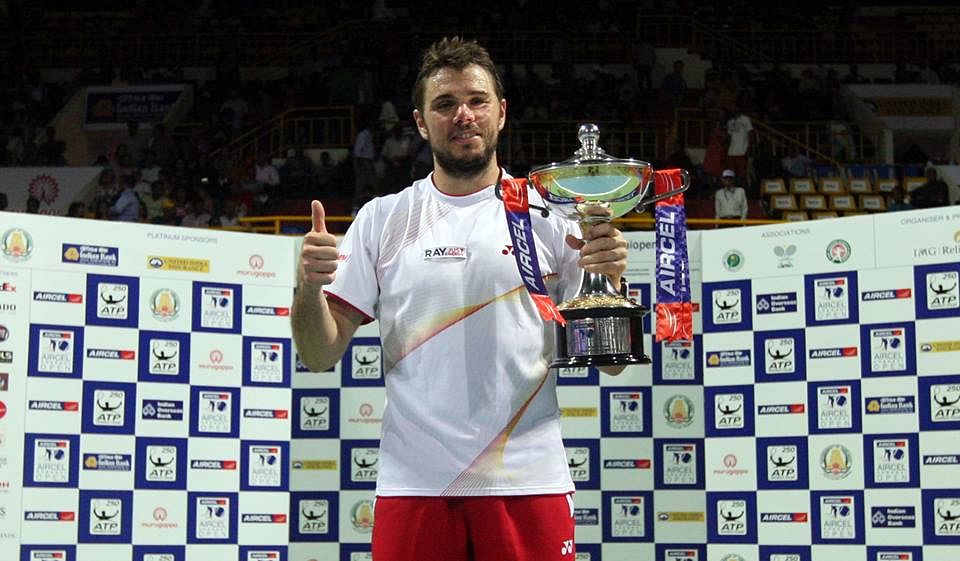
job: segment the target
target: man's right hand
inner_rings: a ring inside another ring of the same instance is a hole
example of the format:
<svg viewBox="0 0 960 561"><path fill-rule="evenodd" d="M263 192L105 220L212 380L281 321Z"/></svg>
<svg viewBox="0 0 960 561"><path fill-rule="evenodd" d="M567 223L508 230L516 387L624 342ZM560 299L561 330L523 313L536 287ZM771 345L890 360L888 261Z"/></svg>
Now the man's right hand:
<svg viewBox="0 0 960 561"><path fill-rule="evenodd" d="M330 284L334 281L338 262L338 254L335 236L327 231L325 223L325 213L321 201L313 200L311 204L312 220L312 229L304 237L301 252L301 257L299 274L301 283L313 286L317 288Z"/></svg>

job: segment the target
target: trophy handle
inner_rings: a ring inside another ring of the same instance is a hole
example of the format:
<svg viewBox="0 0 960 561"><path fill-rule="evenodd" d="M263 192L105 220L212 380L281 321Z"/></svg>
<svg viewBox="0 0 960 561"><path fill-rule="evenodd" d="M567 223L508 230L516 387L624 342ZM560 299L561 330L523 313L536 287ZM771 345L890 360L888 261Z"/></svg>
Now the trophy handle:
<svg viewBox="0 0 960 561"><path fill-rule="evenodd" d="M666 199L684 192L688 190L691 184L690 173L683 169L679 169L683 181L680 186L660 194L647 199L643 199L634 209L638 212L642 212L647 205ZM646 192L655 192L655 179L651 179L647 187Z"/></svg>
<svg viewBox="0 0 960 561"><path fill-rule="evenodd" d="M539 211L542 217L547 218L551 212L546 207L530 203L527 205L531 208ZM505 179L495 184L495 195L499 201L503 201L502 189L503 183L510 180ZM522 182L528 189L531 188L530 182L525 178L516 178L516 180Z"/></svg>

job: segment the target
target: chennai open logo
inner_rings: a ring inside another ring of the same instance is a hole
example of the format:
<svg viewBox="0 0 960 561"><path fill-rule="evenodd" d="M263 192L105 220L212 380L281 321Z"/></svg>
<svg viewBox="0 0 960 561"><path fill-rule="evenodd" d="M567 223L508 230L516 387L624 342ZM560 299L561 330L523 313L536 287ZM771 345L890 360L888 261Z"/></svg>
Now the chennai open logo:
<svg viewBox="0 0 960 561"><path fill-rule="evenodd" d="M33 240L29 233L25 230L18 228L13 228L4 232L2 238L0 238L0 250L8 260L15 262L22 262L27 260L31 256L33 249Z"/></svg>

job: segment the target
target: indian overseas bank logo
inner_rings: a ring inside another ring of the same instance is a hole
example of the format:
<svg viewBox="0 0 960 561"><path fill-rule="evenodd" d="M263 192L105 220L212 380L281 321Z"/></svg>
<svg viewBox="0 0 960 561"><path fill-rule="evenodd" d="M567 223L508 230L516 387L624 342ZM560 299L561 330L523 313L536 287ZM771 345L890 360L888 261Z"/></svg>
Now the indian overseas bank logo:
<svg viewBox="0 0 960 561"><path fill-rule="evenodd" d="M19 228L13 228L5 231L0 239L0 250L7 259L13 262L22 262L29 259L33 250L33 241L31 236L26 230Z"/></svg>
<svg viewBox="0 0 960 561"><path fill-rule="evenodd" d="M940 310L950 310L960 308L960 287L958 287L958 271L946 271L926 274L927 292L927 309L931 311Z"/></svg>
<svg viewBox="0 0 960 561"><path fill-rule="evenodd" d="M798 449L796 445L784 444L786 445L772 445L767 448L767 479L771 482L794 482L798 481L799 474L798 469Z"/></svg>
<svg viewBox="0 0 960 561"><path fill-rule="evenodd" d="M840 239L835 239L828 244L826 250L827 259L832 263L837 264L841 264L847 261L850 257L852 253L851 246L846 240Z"/></svg>
<svg viewBox="0 0 960 561"><path fill-rule="evenodd" d="M745 500L741 499L735 499L733 500L718 500L716 505L717 511L717 534L721 536L746 536L748 531L746 519L747 515L747 505Z"/></svg>
<svg viewBox="0 0 960 561"><path fill-rule="evenodd" d="M934 525L934 532L935 536L956 538L960 537L960 498L950 497L952 498L934 498L934 510L935 516Z"/></svg>
<svg viewBox="0 0 960 561"><path fill-rule="evenodd" d="M775 246L773 251L778 260L778 268L792 268L794 265L794 259L797 249L796 245L792 244L785 246Z"/></svg>
<svg viewBox="0 0 960 561"><path fill-rule="evenodd" d="M740 270L743 266L744 262L744 255L738 250L734 249L726 252L723 257L723 265L726 270L733 272Z"/></svg>
<svg viewBox="0 0 960 561"><path fill-rule="evenodd" d="M371 380L381 378L381 348L377 345L354 345L352 348L352 370L351 375L353 379Z"/></svg>
<svg viewBox="0 0 960 561"><path fill-rule="evenodd" d="M151 295L149 303L152 316L157 320L163 322L171 321L177 318L181 310L181 304L179 295L174 290L167 288L160 288Z"/></svg>
<svg viewBox="0 0 960 561"><path fill-rule="evenodd" d="M853 456L849 449L839 444L833 444L826 447L822 452L820 458L820 467L823 474L829 479L838 480L846 478L850 473L852 469Z"/></svg>
<svg viewBox="0 0 960 561"><path fill-rule="evenodd" d="M663 412L664 417L669 426L676 428L683 428L688 426L693 422L694 418L695 410L693 402L686 396L681 394L677 394L668 398L664 403Z"/></svg>
<svg viewBox="0 0 960 561"><path fill-rule="evenodd" d="M300 429L306 431L326 431L330 429L330 397L326 396L303 396L300 401L301 412L300 419Z"/></svg>
<svg viewBox="0 0 960 561"><path fill-rule="evenodd" d="M766 374L774 375L779 374L793 374L796 370L795 339L791 337L785 338L773 338L764 340L764 348L765 354L764 361Z"/></svg>
<svg viewBox="0 0 960 561"><path fill-rule="evenodd" d="M130 287L126 284L120 283L113 283L101 282L97 284L98 288L98 296L99 300L97 310L97 317L101 319L110 320L125 320L128 318L129 296Z"/></svg>
<svg viewBox="0 0 960 561"><path fill-rule="evenodd" d="M376 481L378 474L379 448L357 447L351 449L350 481L354 483L372 483Z"/></svg>
<svg viewBox="0 0 960 561"><path fill-rule="evenodd" d="M960 421L960 383L956 384L935 384L930 386L931 400L931 418L934 423L953 422Z"/></svg>
<svg viewBox="0 0 960 561"><path fill-rule="evenodd" d="M330 519L329 515L330 505L329 501L325 499L301 499L298 504L299 520L298 529L300 534L309 535L321 535L330 533Z"/></svg>
<svg viewBox="0 0 960 561"><path fill-rule="evenodd" d="M372 533L374 522L374 505L372 500L364 499L356 502L351 508L350 513L351 524L356 531L363 533Z"/></svg>
<svg viewBox="0 0 960 561"><path fill-rule="evenodd" d="M825 540L852 540L857 538L856 531L856 506L854 497L842 495L838 496L825 495L819 497L820 530L820 539Z"/></svg>
<svg viewBox="0 0 960 561"><path fill-rule="evenodd" d="M716 408L718 413L715 420L715 428L720 429L741 429L745 426L744 403L744 396L740 393L734 393L732 394L717 394L715 397Z"/></svg>
<svg viewBox="0 0 960 561"><path fill-rule="evenodd" d="M713 291L713 322L718 325L739 323L743 320L741 296L741 290L738 288L731 288L727 289L721 289Z"/></svg>
<svg viewBox="0 0 960 561"><path fill-rule="evenodd" d="M910 444L908 439L877 439L873 441L873 481L878 484L886 484L909 483L911 479L909 459L910 459Z"/></svg>
<svg viewBox="0 0 960 561"><path fill-rule="evenodd" d="M123 505L122 499L117 498L92 498L89 505L90 509L89 525L88 532L90 536L120 536L122 531L121 516Z"/></svg>
<svg viewBox="0 0 960 561"><path fill-rule="evenodd" d="M798 301L797 292L786 292L780 293L761 294L757 296L756 310L758 314L762 315L769 314L792 313L797 311Z"/></svg>

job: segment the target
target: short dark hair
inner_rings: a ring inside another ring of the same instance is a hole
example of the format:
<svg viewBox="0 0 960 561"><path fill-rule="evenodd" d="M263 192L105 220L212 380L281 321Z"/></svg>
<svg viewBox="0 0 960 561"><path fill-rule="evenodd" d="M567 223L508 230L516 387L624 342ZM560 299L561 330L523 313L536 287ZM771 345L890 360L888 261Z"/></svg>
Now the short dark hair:
<svg viewBox="0 0 960 561"><path fill-rule="evenodd" d="M458 70L462 70L471 65L478 65L489 73L493 79L497 100L502 99L504 94L504 87L498 71L487 50L481 46L474 40L465 40L460 37L442 38L434 43L424 52L420 69L412 93L412 101L415 108L420 111L424 111L426 82L432 75L444 68L452 68Z"/></svg>

